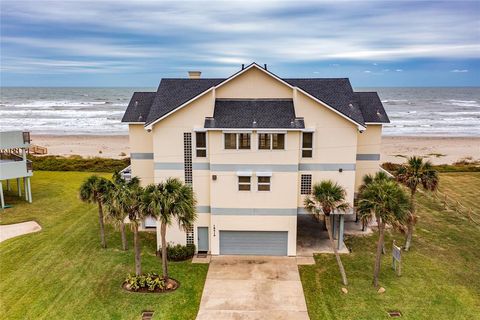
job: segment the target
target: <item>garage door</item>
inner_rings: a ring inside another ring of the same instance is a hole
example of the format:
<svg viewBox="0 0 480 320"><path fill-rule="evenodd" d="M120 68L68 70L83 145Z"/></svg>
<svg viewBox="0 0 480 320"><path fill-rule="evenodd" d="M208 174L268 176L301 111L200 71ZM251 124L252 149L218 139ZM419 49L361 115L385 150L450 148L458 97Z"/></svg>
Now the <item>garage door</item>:
<svg viewBox="0 0 480 320"><path fill-rule="evenodd" d="M283 256L287 255L288 241L288 232L278 231L220 231L220 255L270 255Z"/></svg>

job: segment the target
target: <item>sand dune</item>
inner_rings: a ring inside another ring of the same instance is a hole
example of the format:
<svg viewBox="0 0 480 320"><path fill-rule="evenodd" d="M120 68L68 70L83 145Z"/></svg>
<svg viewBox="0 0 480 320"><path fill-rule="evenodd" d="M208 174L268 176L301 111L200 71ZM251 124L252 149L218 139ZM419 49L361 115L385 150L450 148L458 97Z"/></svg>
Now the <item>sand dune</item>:
<svg viewBox="0 0 480 320"><path fill-rule="evenodd" d="M471 157L475 159L480 159L480 137L396 137L384 136L382 143L382 161L399 162L403 162L403 158L394 155L430 155L430 159L436 164L451 163L466 157ZM48 148L49 154L60 155L68 155L95 156L113 158L123 158L124 154L128 156L130 152L128 136L104 136L82 135L61 136L53 135L32 135L32 143L43 146Z"/></svg>

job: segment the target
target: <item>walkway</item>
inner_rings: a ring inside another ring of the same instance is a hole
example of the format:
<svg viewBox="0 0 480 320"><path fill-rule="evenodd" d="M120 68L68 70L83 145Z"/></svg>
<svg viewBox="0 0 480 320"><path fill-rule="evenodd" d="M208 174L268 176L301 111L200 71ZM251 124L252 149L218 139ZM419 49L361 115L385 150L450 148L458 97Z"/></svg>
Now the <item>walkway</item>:
<svg viewBox="0 0 480 320"><path fill-rule="evenodd" d="M254 319L274 319L309 320L304 294L295 258L287 257L222 256L215 256L211 260L203 293L197 320L216 319L235 320Z"/></svg>
<svg viewBox="0 0 480 320"><path fill-rule="evenodd" d="M33 221L27 221L29 222L24 222L15 224L5 225L0 225L0 242L3 242L5 240L25 234L37 232L41 230L41 227L37 222Z"/></svg>

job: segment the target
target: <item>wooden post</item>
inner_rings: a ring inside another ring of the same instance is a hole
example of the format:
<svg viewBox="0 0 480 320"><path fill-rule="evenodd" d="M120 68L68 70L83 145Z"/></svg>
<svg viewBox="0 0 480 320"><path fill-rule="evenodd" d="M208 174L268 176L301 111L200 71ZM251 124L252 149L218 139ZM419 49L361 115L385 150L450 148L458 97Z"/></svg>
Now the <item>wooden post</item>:
<svg viewBox="0 0 480 320"><path fill-rule="evenodd" d="M339 217L339 223L338 240L338 250L340 250L343 248L344 232L344 216L342 213Z"/></svg>
<svg viewBox="0 0 480 320"><path fill-rule="evenodd" d="M10 181L7 179L6 182L7 191L10 191L11 189Z"/></svg>
<svg viewBox="0 0 480 320"><path fill-rule="evenodd" d="M27 180L28 192L28 202L31 203L32 203L32 199L31 186L30 179L28 176Z"/></svg>
<svg viewBox="0 0 480 320"><path fill-rule="evenodd" d="M4 197L3 192L3 186L1 180L0 183L0 199L1 209L4 209L5 207Z"/></svg>
<svg viewBox="0 0 480 320"><path fill-rule="evenodd" d="M18 196L21 197L22 195L21 187L20 178L17 178L17 182Z"/></svg>
<svg viewBox="0 0 480 320"><path fill-rule="evenodd" d="M29 201L28 197L28 193L27 178L25 177L23 178L24 186L25 200L28 201Z"/></svg>

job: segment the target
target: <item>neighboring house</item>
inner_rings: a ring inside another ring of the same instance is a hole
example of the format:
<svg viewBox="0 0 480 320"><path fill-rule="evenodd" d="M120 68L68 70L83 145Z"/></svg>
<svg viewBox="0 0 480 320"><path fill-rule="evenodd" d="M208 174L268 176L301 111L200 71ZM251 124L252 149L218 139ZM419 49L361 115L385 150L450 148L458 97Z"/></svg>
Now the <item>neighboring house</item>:
<svg viewBox="0 0 480 320"><path fill-rule="evenodd" d="M32 202L30 178L33 174L31 161L26 158L27 151L30 146L30 136L29 132L15 131L10 131L8 132L0 132L0 201L1 207L3 210L6 206L4 198L2 183L5 179L7 191L11 189L11 180L16 179L18 196L22 196L21 185L21 178L23 178L24 192L25 198L28 202Z"/></svg>
<svg viewBox="0 0 480 320"><path fill-rule="evenodd" d="M225 79L200 79L200 72L189 72L190 79L162 79L156 92L134 92L122 121L129 124L131 155L131 175L140 177L142 184L157 183L169 177L178 177L192 185L198 201L198 218L192 230L183 231L175 224L167 231L167 241L183 244L194 243L199 251L207 251L214 255L227 254L296 255L297 214L305 213L302 208L305 195L310 193L312 184L328 178L336 181L347 190L347 201L352 204L363 175L379 171L382 124L390 122L376 92L353 92L349 79L283 79L254 63ZM344 216L339 214L335 224L342 240Z"/></svg>

